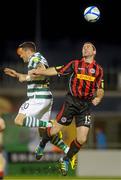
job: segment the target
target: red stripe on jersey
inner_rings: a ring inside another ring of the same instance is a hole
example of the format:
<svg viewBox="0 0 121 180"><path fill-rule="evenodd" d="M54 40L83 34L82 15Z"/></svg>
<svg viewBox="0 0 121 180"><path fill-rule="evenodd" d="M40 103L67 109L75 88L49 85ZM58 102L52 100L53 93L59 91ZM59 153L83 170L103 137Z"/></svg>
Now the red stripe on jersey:
<svg viewBox="0 0 121 180"><path fill-rule="evenodd" d="M79 96L83 96L82 92L82 88L83 86L84 80L79 80L78 91ZM81 74L85 74L85 62L83 60L80 68L81 68Z"/></svg>
<svg viewBox="0 0 121 180"><path fill-rule="evenodd" d="M95 77L96 77L95 83L93 83L92 90L92 94L94 94L97 88L97 76L99 76L99 72L100 70L98 65L96 65L95 73Z"/></svg>
<svg viewBox="0 0 121 180"><path fill-rule="evenodd" d="M86 84L84 95L86 97L89 93L90 88L91 84L91 82L89 81L87 81ZM91 76L92 75L91 71L92 67L93 69L94 63L92 63L88 65L88 75Z"/></svg>
<svg viewBox="0 0 121 180"><path fill-rule="evenodd" d="M61 68L56 70L62 75L69 74L67 73L71 74L70 77L69 86L69 90L72 95L77 97L81 97L87 99L91 99L97 89L101 87L101 81L103 77L103 69L97 64L95 60L93 60L93 62L89 64L86 63L84 58L81 59L83 60L74 60L70 62L66 65Z"/></svg>
<svg viewBox="0 0 121 180"><path fill-rule="evenodd" d="M101 86L101 82L103 78L103 69L100 67L99 66L100 70L100 77L97 81L98 88L103 88Z"/></svg>
<svg viewBox="0 0 121 180"><path fill-rule="evenodd" d="M96 86L98 85L96 85L97 83L98 82L93 83L92 90L93 95L94 93L97 88ZM95 77L96 77L96 79L99 74L99 66L97 64L96 68Z"/></svg>
<svg viewBox="0 0 121 180"><path fill-rule="evenodd" d="M57 69L56 68L57 72L59 72L60 74L64 74L64 72L68 73L66 71L72 66L73 62L74 61L70 61L69 63L64 66L61 67L63 68Z"/></svg>
<svg viewBox="0 0 121 180"><path fill-rule="evenodd" d="M72 81L71 89L73 94L75 95L73 96L77 96L76 86L77 82L77 77L73 75L74 77ZM79 61L77 59L74 64L74 69L76 75L78 73L78 69Z"/></svg>
<svg viewBox="0 0 121 180"><path fill-rule="evenodd" d="M95 76L97 77L99 74L99 66L96 66L96 72Z"/></svg>

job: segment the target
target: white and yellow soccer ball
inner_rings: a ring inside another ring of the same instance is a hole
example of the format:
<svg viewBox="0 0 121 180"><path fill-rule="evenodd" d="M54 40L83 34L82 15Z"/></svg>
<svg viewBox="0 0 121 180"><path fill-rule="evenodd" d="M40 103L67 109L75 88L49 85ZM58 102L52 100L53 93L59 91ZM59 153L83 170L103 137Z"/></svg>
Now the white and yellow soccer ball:
<svg viewBox="0 0 121 180"><path fill-rule="evenodd" d="M84 11L84 17L86 21L91 22L96 22L100 17L100 9L99 11L98 7L94 6L91 6L87 7Z"/></svg>

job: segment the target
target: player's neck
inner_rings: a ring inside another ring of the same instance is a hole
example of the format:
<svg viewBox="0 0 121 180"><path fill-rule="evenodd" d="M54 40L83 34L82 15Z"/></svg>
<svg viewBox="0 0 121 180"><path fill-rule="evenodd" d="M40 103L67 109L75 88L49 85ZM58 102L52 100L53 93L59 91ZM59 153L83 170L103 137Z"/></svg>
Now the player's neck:
<svg viewBox="0 0 121 180"><path fill-rule="evenodd" d="M87 57L83 57L85 58L85 62L88 63L92 63L94 59L94 57L92 56L85 56Z"/></svg>

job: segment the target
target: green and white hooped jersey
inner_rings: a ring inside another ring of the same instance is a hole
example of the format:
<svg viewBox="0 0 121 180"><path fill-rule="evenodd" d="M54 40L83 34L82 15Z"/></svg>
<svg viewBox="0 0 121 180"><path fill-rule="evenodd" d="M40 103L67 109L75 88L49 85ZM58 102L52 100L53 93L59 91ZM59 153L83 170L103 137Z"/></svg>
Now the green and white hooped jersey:
<svg viewBox="0 0 121 180"><path fill-rule="evenodd" d="M51 99L52 97L52 95L50 91L48 85L49 87L49 82L48 78L44 76L40 76L39 78L34 78L36 79L27 82L27 94L28 98L43 99ZM44 64L47 68L48 67L48 63L46 59L38 52L34 54L30 57L28 65L28 71L32 69L38 68L36 67L40 64ZM47 85L47 87L44 87L44 85Z"/></svg>

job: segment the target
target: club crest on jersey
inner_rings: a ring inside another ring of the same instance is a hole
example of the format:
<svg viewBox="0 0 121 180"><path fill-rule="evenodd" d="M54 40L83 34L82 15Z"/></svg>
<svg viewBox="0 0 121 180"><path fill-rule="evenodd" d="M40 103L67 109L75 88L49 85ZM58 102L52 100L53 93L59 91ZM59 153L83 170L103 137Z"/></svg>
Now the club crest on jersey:
<svg viewBox="0 0 121 180"><path fill-rule="evenodd" d="M91 68L90 71L90 73L94 74L95 73L95 69L93 68Z"/></svg>
<svg viewBox="0 0 121 180"><path fill-rule="evenodd" d="M61 120L61 122L65 123L67 120L67 118L66 117L62 117Z"/></svg>

